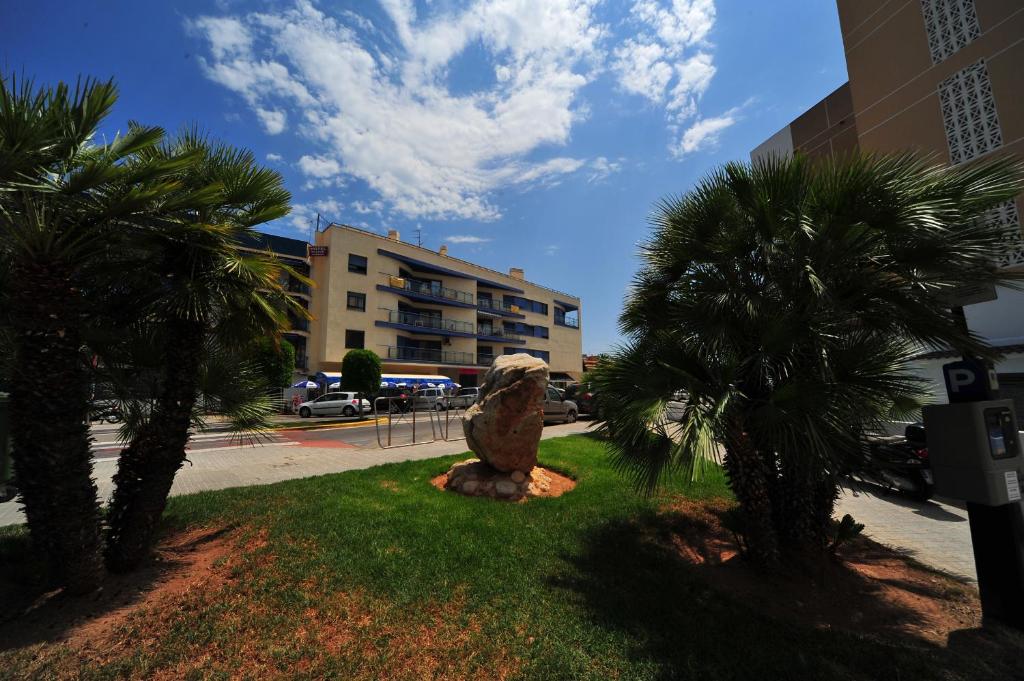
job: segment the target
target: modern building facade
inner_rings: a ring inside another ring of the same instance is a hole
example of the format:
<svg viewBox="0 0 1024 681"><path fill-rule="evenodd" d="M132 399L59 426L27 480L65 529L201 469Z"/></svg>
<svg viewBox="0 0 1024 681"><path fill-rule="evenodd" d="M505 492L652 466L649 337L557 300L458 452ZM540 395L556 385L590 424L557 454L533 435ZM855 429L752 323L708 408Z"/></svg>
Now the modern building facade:
<svg viewBox="0 0 1024 681"><path fill-rule="evenodd" d="M523 269L511 268L507 275L448 255L445 245L437 252L401 241L394 230L386 237L344 225L332 225L316 234L314 243L266 235L245 247L276 252L289 265L315 281L312 290L292 277L284 284L312 312L312 321L296 320L286 337L295 344L303 365L296 370L303 375L337 374L349 349L369 348L381 356L384 373L411 375L444 375L465 386L475 386L498 354L528 353L549 363L552 382L578 380L581 375L582 336L580 299L525 280Z"/></svg>
<svg viewBox="0 0 1024 681"><path fill-rule="evenodd" d="M475 386L497 355L525 352L548 362L553 380L579 379L581 350L580 299L527 281L522 269L511 268L507 275L448 255L446 245L435 251L401 241L397 231L392 230L387 237L348 226L332 225L316 234L311 259L311 273L316 284L309 350L311 364L323 372L339 372L343 357L350 349L369 348L382 358L384 373L444 375L465 386Z"/></svg>
<svg viewBox="0 0 1024 681"><path fill-rule="evenodd" d="M260 233L246 240L242 246L242 250L272 252L284 263L297 273L308 278L310 274L310 268L307 242L300 240ZM283 336L296 350L295 366L296 374L305 376L310 370L307 348L310 335L310 321L289 313L290 328ZM312 287L287 273L283 273L281 282L291 297L309 311L313 293Z"/></svg>
<svg viewBox="0 0 1024 681"><path fill-rule="evenodd" d="M753 160L772 154L802 152L812 156L834 154L857 148L869 152L919 151L947 163L960 164L1007 153L1024 158L1024 6L1021 0L912 0L897 3L886 0L837 0L849 81L751 152ZM969 328L1003 349L1006 357L997 367L1003 388L1020 399L1019 408L1024 412L1024 293L999 289L996 300L965 307ZM1024 268L1024 252L1020 216L1024 201L1020 196L992 211L991 219L1006 227L1007 247L992 256L1004 267ZM941 367L953 354L940 352L922 356L920 372L934 381L936 398L943 399Z"/></svg>

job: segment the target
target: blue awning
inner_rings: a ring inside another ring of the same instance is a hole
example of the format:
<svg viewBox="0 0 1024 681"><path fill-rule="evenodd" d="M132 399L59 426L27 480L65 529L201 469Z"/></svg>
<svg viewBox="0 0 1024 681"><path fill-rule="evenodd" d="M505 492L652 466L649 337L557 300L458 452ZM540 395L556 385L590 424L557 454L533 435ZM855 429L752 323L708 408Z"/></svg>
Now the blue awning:
<svg viewBox="0 0 1024 681"><path fill-rule="evenodd" d="M409 387L426 387L428 383L436 387L440 387L449 388L455 384L451 379L446 377L440 378L433 376L418 376L414 375L408 376L401 376L389 375L385 382L393 386L398 386L403 384Z"/></svg>
<svg viewBox="0 0 1024 681"><path fill-rule="evenodd" d="M383 249L378 249L378 254L400 261L420 271L438 274L475 281L479 284L492 288L524 294L523 290L490 280L485 279L420 260L391 251Z"/></svg>

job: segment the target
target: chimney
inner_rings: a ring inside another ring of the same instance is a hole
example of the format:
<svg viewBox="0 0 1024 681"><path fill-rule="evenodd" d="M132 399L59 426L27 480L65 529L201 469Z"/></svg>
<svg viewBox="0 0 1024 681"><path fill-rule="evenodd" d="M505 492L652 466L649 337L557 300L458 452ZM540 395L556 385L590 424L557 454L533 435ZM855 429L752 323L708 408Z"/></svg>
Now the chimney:
<svg viewBox="0 0 1024 681"><path fill-rule="evenodd" d="M448 249L447 245L443 244L442 244L439 249L439 254L442 256L447 256L448 254Z"/></svg>
<svg viewBox="0 0 1024 681"><path fill-rule="evenodd" d="M513 268L515 267L509 269L509 277L520 280L524 280L524 270L521 268Z"/></svg>
<svg viewBox="0 0 1024 681"><path fill-rule="evenodd" d="M398 231L394 229L389 229L387 239L395 241L400 241L400 236Z"/></svg>

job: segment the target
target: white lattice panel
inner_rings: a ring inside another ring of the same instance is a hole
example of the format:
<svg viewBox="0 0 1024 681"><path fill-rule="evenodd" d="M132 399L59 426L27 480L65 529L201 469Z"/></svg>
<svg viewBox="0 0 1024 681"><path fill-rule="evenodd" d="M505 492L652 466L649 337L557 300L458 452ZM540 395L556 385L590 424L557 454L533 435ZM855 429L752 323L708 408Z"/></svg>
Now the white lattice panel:
<svg viewBox="0 0 1024 681"><path fill-rule="evenodd" d="M1020 216L1015 201L1011 200L1002 203L987 212L986 220L998 225L1004 229L1005 247L996 259L1000 267L1007 267L1024 265L1024 237L1021 232Z"/></svg>
<svg viewBox="0 0 1024 681"><path fill-rule="evenodd" d="M946 135L950 151L950 159L953 164L962 163L1001 146L1003 141L990 81L984 59L952 75L941 83L938 88Z"/></svg>
<svg viewBox="0 0 1024 681"><path fill-rule="evenodd" d="M974 0L921 0L922 9L931 55L934 63L939 63L978 37L981 33L976 13Z"/></svg>

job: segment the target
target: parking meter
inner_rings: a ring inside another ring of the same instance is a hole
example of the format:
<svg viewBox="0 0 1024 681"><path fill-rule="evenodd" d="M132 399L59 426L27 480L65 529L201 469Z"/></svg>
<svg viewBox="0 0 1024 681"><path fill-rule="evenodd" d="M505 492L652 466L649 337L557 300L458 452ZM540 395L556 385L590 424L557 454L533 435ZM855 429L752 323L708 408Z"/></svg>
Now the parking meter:
<svg viewBox="0 0 1024 681"><path fill-rule="evenodd" d="M1023 460L1016 418L1011 400L986 400L924 407L923 412L929 455L937 495L989 506L1000 506L1021 500L1020 477Z"/></svg>

